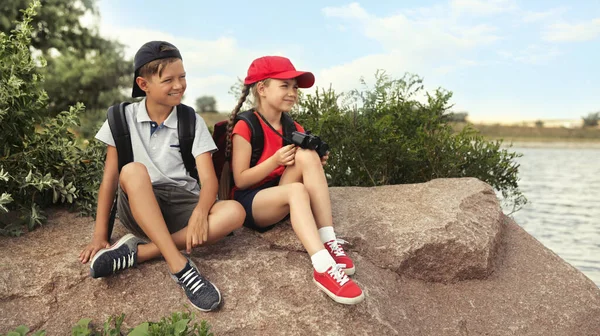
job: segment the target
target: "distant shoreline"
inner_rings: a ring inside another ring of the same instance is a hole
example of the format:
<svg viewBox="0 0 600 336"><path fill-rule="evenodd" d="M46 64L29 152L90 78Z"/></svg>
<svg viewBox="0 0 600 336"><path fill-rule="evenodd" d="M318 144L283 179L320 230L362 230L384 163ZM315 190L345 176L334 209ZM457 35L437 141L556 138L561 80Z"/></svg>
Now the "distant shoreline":
<svg viewBox="0 0 600 336"><path fill-rule="evenodd" d="M490 140L503 140L502 147L507 149L510 145L512 149L513 148L545 148L568 149L600 149L600 140L593 141L577 140L566 140L564 141L555 139L544 141L545 140L533 139L487 139Z"/></svg>
<svg viewBox="0 0 600 336"><path fill-rule="evenodd" d="M546 127L503 125L469 124L470 126L479 131L480 135L489 140L501 140L506 144L514 143L522 147L542 147L575 148L600 148L600 128L586 128ZM460 132L468 124L464 123L453 123L452 126L456 132Z"/></svg>

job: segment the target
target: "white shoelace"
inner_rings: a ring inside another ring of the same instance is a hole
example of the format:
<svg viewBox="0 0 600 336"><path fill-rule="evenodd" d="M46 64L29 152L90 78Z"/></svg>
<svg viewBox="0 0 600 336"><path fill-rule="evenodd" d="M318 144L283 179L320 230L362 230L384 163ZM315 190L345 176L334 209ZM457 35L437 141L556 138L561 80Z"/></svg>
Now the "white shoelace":
<svg viewBox="0 0 600 336"><path fill-rule="evenodd" d="M194 269L192 268L189 270L182 276L181 281L186 284L186 285L194 295L204 284L201 279L198 278L198 274L195 274Z"/></svg>
<svg viewBox="0 0 600 336"><path fill-rule="evenodd" d="M343 270L337 265L336 266L331 268L328 272L334 279L337 282L342 286L349 281L349 278Z"/></svg>
<svg viewBox="0 0 600 336"><path fill-rule="evenodd" d="M121 258L114 259L113 262L113 273L119 270L128 268L133 266L134 262L134 256L135 252L132 252L128 255L126 255Z"/></svg>
<svg viewBox="0 0 600 336"><path fill-rule="evenodd" d="M346 243L348 242L342 239L335 239L337 240L333 240L326 243L335 255L339 257L344 256L346 256L345 252L342 247L341 245Z"/></svg>

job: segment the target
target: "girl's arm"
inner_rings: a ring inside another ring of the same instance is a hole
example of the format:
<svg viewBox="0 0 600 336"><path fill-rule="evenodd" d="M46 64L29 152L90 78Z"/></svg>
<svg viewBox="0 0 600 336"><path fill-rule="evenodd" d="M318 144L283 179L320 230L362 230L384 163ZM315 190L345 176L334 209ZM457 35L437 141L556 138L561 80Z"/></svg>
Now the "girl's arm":
<svg viewBox="0 0 600 336"><path fill-rule="evenodd" d="M293 164L295 149L295 145L289 145L281 148L273 155L264 161L254 167L250 168L250 162L252 150L250 143L240 135L234 134L232 141L232 167L235 184L239 189L245 189L260 182L270 174L275 169L282 165L287 166Z"/></svg>

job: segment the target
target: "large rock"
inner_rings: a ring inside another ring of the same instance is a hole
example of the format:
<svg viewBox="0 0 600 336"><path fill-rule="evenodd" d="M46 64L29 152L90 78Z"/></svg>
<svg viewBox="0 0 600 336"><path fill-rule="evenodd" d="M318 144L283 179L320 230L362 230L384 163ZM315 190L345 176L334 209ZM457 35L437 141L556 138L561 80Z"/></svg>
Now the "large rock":
<svg viewBox="0 0 600 336"><path fill-rule="evenodd" d="M484 278L492 272L499 244L504 218L493 189L488 185L476 179L461 179L460 183L453 179L437 179L428 183L398 186L385 186L374 188L331 188L334 220L338 234L353 245L353 249L379 267L391 270L402 275L429 281L452 282L459 280ZM280 227L263 235L272 245L292 250L303 250L302 246L287 227Z"/></svg>
<svg viewBox="0 0 600 336"><path fill-rule="evenodd" d="M263 235L243 229L215 245L197 249L193 256L201 271L218 286L224 297L222 308L218 312L196 315L209 321L215 335L472 335L598 335L600 331L600 290L580 272L562 260L502 214L490 186L473 179L444 179L422 184L364 188L331 188L337 234L353 244L346 247L358 265L355 279L366 292L366 301L353 307L335 304L312 284L310 260L287 223ZM85 316L100 324L110 315L125 313L128 327L186 309L184 294L170 278L163 260L155 260L107 279L96 280L88 278L88 268L77 261L78 253L90 239L92 221L59 211L51 215L49 224L20 238L0 238L0 334L20 324L47 330L49 335L69 334L71 326ZM114 237L124 234L119 227Z"/></svg>

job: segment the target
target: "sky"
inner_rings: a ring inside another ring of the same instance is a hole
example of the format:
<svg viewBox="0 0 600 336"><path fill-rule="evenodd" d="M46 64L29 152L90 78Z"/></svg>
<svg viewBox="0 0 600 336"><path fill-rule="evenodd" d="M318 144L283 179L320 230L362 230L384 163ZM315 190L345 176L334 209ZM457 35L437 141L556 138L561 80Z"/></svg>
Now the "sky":
<svg viewBox="0 0 600 336"><path fill-rule="evenodd" d="M166 40L176 45L181 51L188 78L188 86L184 102L193 106L196 98L203 95L215 96L220 111L231 111L237 99L229 93L230 87L246 75L247 69L253 59L266 55L288 56L298 70L314 72L316 79L315 87L304 91L311 93L317 88L334 88L338 93L361 87L360 78L372 85L376 70L383 70L393 78L401 78L405 73L415 74L423 78L427 92L442 88L453 92L453 110L467 112L471 121L506 122L525 120L575 120L600 110L600 1L511 0L379 1L374 0L358 2L342 1L216 1L98 0L100 17L94 20L103 36L121 41L126 47L126 56L132 57L141 45L150 40Z"/></svg>

